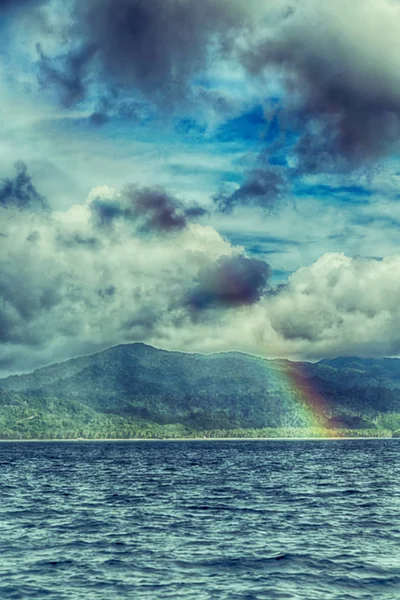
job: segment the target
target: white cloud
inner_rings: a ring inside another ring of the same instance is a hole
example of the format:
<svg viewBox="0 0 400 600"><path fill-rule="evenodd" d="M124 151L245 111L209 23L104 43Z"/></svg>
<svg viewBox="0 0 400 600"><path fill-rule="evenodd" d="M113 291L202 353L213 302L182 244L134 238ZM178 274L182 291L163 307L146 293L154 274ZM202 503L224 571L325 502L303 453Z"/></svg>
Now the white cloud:
<svg viewBox="0 0 400 600"><path fill-rule="evenodd" d="M141 341L169 349L206 352L238 350L268 357L315 358L347 354L376 355L394 355L400 353L400 255L381 260L350 258L341 253L327 253L310 266L298 269L285 286L242 305L220 306L193 309L185 299L199 284L204 269L216 268L221 257L239 256L242 250L229 244L212 227L190 222L175 230L139 230L131 214L101 226L92 213L99 196L121 207L120 193L103 186L92 191L87 202L56 213L38 215L2 208L2 234L0 238L0 330L2 338L0 361L4 373L16 370L25 371L37 366L124 342Z"/></svg>
<svg viewBox="0 0 400 600"><path fill-rule="evenodd" d="M42 360L47 362L76 353L134 339L144 339L156 341L160 331L175 327L177 331L189 317L183 308L184 296L203 267L216 261L220 256L233 254L233 248L211 227L192 224L174 232L145 235L136 232L134 222L122 219L107 229L98 229L89 202L85 205L72 206L69 210L48 215L40 215L17 212L10 208L0 210L2 215L0 298L0 330L3 342L0 357L4 360L18 348L21 353L17 368L23 369L25 359L28 366ZM109 197L107 188L97 188L91 195L91 201L101 193Z"/></svg>
<svg viewBox="0 0 400 600"><path fill-rule="evenodd" d="M400 330L399 326L400 308L398 300L400 293L400 256L388 257L380 261L373 259L352 259L340 253L330 253L324 255L311 266L302 268L292 275L288 287L267 303L266 307L273 327L285 340L286 352L314 358L325 356L348 355L397 355L400 351Z"/></svg>

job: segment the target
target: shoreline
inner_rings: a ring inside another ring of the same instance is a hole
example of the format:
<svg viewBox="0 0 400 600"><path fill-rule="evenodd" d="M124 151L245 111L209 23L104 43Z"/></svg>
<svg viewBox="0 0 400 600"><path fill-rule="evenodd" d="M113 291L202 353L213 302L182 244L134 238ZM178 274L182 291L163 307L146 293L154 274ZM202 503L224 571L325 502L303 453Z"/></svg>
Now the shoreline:
<svg viewBox="0 0 400 600"><path fill-rule="evenodd" d="M0 443L79 443L105 443L124 442L129 443L146 442L212 442L235 441L257 441L261 442L280 441L332 441L359 440L363 441L368 440L383 440L400 439L389 436L380 437L376 436L347 436L335 437L282 437L260 438L241 437L235 438L167 438L163 439L153 438L98 438L100 439L86 438L56 439L0 439Z"/></svg>

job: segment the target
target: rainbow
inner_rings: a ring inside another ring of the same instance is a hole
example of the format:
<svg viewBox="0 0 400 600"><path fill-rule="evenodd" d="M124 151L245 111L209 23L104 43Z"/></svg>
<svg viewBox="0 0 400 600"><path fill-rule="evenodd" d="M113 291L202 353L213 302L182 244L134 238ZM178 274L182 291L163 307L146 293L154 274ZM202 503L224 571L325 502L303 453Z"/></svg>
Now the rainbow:
<svg viewBox="0 0 400 600"><path fill-rule="evenodd" d="M331 411L323 396L319 391L316 384L304 372L304 368L298 363L294 363L286 360L270 363L268 375L269 382L273 389L277 391L287 407L294 410L301 427L304 427L316 430L317 436L334 437L335 433L328 421L331 416Z"/></svg>

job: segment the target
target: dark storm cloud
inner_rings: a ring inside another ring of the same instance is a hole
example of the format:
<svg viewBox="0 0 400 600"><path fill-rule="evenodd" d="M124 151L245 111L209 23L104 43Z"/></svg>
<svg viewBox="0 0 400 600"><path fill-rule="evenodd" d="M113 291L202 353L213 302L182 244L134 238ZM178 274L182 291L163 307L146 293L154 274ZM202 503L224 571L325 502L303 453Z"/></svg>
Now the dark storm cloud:
<svg viewBox="0 0 400 600"><path fill-rule="evenodd" d="M103 125L115 113L127 118L136 117L124 102L127 95L143 94L147 99L167 109L186 99L195 74L201 73L216 54L239 59L250 78L282 79L286 82L286 90L280 97L279 127L292 135L292 147L287 152L293 159L291 177L322 173L346 173L361 169L370 169L380 157L385 156L396 147L400 134L400 90L397 40L400 32L393 28L399 21L398 3L387 0L346 2L339 0L323 3L316 0L299 0L289 7L283 3L234 0L90 0L84 1L72 0L72 24L65 24L59 46L60 54L48 55L39 44L39 82L57 90L68 107L88 98L89 89L103 97L89 119L93 126ZM233 198L221 199L222 206L249 201L257 203L263 198L273 197L275 187L279 199L282 188L281 182L274 182L277 173L267 171L263 174L252 174ZM216 92L203 90L207 95Z"/></svg>
<svg viewBox="0 0 400 600"><path fill-rule="evenodd" d="M284 107L281 126L298 134L299 139L294 149L294 155L298 162L297 175L325 172L348 172L369 166L396 147L400 134L400 97L396 56L398 34L399 6L384 0L372 3L356 0L350 5L342 1L325 3L310 0L301 2L275 34L253 44L243 55L244 64L249 74L267 76L272 67L286 77L287 97L282 100Z"/></svg>
<svg viewBox="0 0 400 600"><path fill-rule="evenodd" d="M380 160L399 150L400 130L400 66L398 58L400 50L400 3L387 0L355 0L349 3L344 0L337 0L323 3L318 0L299 0L283 19L245 45L240 57L247 74L266 84L272 79L282 82L282 90L274 100L271 110L270 127L275 136L267 136L256 166L245 178L240 188L231 195L217 198L218 209L229 210L240 204L270 206L287 194L305 176L323 174L347 175L355 172L372 177ZM287 158L278 170L272 167L271 160L277 156Z"/></svg>
<svg viewBox="0 0 400 600"><path fill-rule="evenodd" d="M343 0L324 3L314 0L299 0L289 8L282 3L244 2L239 0L111 0L73 0L72 5L72 23L64 26L58 55L47 55L39 44L39 82L58 91L64 104L71 106L87 99L91 90L103 98L90 117L92 126L103 126L114 113L124 118L136 118L136 112L125 98L142 94L148 100L168 110L189 97L194 74L202 73L216 54L240 60L250 78L276 79L277 74L287 84L280 98L281 106L275 120L280 130L289 134L291 146L282 149L291 157L290 179L318 173L347 173L361 169L370 173L377 161L396 148L400 134L400 97L399 66L395 58L400 31L393 30L392 24L399 22L398 3L381 0L375 2L356 0L350 5ZM277 200L286 190L285 183L274 169L258 168L246 178L241 189L230 197L220 197L220 208L229 209L238 203L268 204ZM195 102L201 103L198 89Z"/></svg>
<svg viewBox="0 0 400 600"><path fill-rule="evenodd" d="M151 188L141 188L131 185L125 187L121 195L114 199L102 198L97 198L92 201L90 206L96 222L101 226L108 226L118 219L135 222L138 230L144 233L176 231L184 229L189 221L204 214L204 209L196 206L185 206L177 199L169 195L166 191L159 187Z"/></svg>
<svg viewBox="0 0 400 600"><path fill-rule="evenodd" d="M38 192L32 181L31 177L28 173L26 163L19 162L15 164L16 174L15 178L5 178L0 181L0 207L15 207L21 209L46 210L48 207L46 199Z"/></svg>
<svg viewBox="0 0 400 600"><path fill-rule="evenodd" d="M198 282L194 289L188 294L187 303L192 310L201 311L209 308L234 307L253 304L259 300L265 291L270 272L270 268L265 262L240 255L221 257L214 265L205 268L200 274Z"/></svg>
<svg viewBox="0 0 400 600"><path fill-rule="evenodd" d="M39 45L41 67L40 72L41 81L60 89L65 102L71 104L78 102L86 95L89 78L110 88L112 96L120 90L137 90L148 96L153 102L173 103L185 96L192 76L206 65L211 45L219 52L227 52L234 42L234 32L245 25L247 11L239 0L201 0L115 0L86 0L85 2L75 1L73 11L73 23L66 35L69 46L64 53L55 58L46 57Z"/></svg>
<svg viewBox="0 0 400 600"><path fill-rule="evenodd" d="M300 117L294 116L291 126L300 132L299 139L294 148L293 155L297 162L296 176L323 173L350 173L358 169L367 170L373 169L377 161L396 149L400 136L400 104L396 106L383 103L368 102L364 99L348 96L347 100L337 90L321 90L322 96L307 98L305 110Z"/></svg>

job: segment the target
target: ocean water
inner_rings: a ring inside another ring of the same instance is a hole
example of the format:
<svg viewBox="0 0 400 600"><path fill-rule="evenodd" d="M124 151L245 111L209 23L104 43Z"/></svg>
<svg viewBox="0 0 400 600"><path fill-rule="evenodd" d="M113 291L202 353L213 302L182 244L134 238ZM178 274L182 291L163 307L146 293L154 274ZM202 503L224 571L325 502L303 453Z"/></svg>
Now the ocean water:
<svg viewBox="0 0 400 600"><path fill-rule="evenodd" d="M52 600L176 599L183 600L229 599L236 600L274 599L325 600L369 599L378 600L400 600L400 440L269 441L0 443L0 596L1 600L41 598Z"/></svg>

